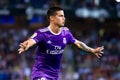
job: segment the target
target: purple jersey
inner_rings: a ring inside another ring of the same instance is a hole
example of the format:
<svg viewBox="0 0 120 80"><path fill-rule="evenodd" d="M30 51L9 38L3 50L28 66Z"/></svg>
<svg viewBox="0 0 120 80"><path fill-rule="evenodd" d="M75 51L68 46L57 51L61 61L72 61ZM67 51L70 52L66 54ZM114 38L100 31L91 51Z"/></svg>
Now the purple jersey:
<svg viewBox="0 0 120 80"><path fill-rule="evenodd" d="M42 76L48 77L53 79L53 80L58 78L58 76L60 69L60 63L61 59L64 49L67 44L73 44L76 40L72 35L67 27L61 27L60 29L60 33L56 34L51 31L50 27L45 27L47 28L39 29L33 34L36 34L32 37L31 38L35 41L37 45L36 60L32 70L32 79L33 80L33 78L37 77Z"/></svg>

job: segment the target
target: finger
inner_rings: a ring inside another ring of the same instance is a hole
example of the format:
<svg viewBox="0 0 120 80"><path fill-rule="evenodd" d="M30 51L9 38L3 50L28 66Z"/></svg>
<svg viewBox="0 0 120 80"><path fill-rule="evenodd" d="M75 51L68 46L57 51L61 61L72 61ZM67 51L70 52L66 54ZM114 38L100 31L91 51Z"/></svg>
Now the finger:
<svg viewBox="0 0 120 80"><path fill-rule="evenodd" d="M24 46L20 44L19 46L22 48L24 48Z"/></svg>
<svg viewBox="0 0 120 80"><path fill-rule="evenodd" d="M97 54L100 56L102 56L102 54Z"/></svg>
<svg viewBox="0 0 120 80"><path fill-rule="evenodd" d="M18 51L19 53L23 51L23 49L19 49Z"/></svg>
<svg viewBox="0 0 120 80"><path fill-rule="evenodd" d="M97 53L96 54L97 58L100 58L102 55L103 54Z"/></svg>
<svg viewBox="0 0 120 80"><path fill-rule="evenodd" d="M104 48L104 46L100 47L100 50L103 50Z"/></svg>
<svg viewBox="0 0 120 80"><path fill-rule="evenodd" d="M21 43L20 42L20 46L25 47L25 44Z"/></svg>
<svg viewBox="0 0 120 80"><path fill-rule="evenodd" d="M18 53L21 54L23 52L21 51Z"/></svg>
<svg viewBox="0 0 120 80"><path fill-rule="evenodd" d="M24 48L20 48L20 49L17 50L19 51L24 50L22 49Z"/></svg>
<svg viewBox="0 0 120 80"><path fill-rule="evenodd" d="M104 53L101 51L105 48L102 47L97 48L97 51L95 52L100 53Z"/></svg>
<svg viewBox="0 0 120 80"><path fill-rule="evenodd" d="M24 47L24 44L22 43L21 42L19 46L21 47Z"/></svg>
<svg viewBox="0 0 120 80"><path fill-rule="evenodd" d="M104 49L103 46L100 50L102 51Z"/></svg>
<svg viewBox="0 0 120 80"><path fill-rule="evenodd" d="M23 51L22 50L17 53L21 54Z"/></svg>
<svg viewBox="0 0 120 80"><path fill-rule="evenodd" d="M21 54L21 51L18 51L18 54Z"/></svg>
<svg viewBox="0 0 120 80"><path fill-rule="evenodd" d="M24 50L25 49L22 48L18 49L19 54L21 54Z"/></svg>
<svg viewBox="0 0 120 80"><path fill-rule="evenodd" d="M101 56L97 55L96 54L97 58L101 58L99 57Z"/></svg>
<svg viewBox="0 0 120 80"><path fill-rule="evenodd" d="M101 51L100 53L103 54L105 53Z"/></svg>
<svg viewBox="0 0 120 80"><path fill-rule="evenodd" d="M101 47L97 50L101 51L105 48Z"/></svg>
<svg viewBox="0 0 120 80"><path fill-rule="evenodd" d="M101 47L104 49L104 46Z"/></svg>
<svg viewBox="0 0 120 80"><path fill-rule="evenodd" d="M101 53L97 53L95 54L101 57L103 54L103 52L99 52Z"/></svg>

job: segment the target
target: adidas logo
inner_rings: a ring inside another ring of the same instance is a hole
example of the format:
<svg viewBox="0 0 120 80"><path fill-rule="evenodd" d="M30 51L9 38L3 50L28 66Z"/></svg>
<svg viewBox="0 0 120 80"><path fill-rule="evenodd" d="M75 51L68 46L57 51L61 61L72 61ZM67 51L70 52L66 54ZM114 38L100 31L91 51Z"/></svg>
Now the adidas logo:
<svg viewBox="0 0 120 80"><path fill-rule="evenodd" d="M53 43L49 40L49 41L46 42L49 44Z"/></svg>

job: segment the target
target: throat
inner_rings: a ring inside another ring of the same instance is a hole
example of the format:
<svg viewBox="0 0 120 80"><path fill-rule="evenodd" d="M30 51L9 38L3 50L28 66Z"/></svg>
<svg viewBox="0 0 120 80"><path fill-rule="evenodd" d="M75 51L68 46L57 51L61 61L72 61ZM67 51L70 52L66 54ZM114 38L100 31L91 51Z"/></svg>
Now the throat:
<svg viewBox="0 0 120 80"><path fill-rule="evenodd" d="M60 29L59 28L51 28L52 32L56 33L57 35L60 31Z"/></svg>
<svg viewBox="0 0 120 80"><path fill-rule="evenodd" d="M51 33L56 34L60 34L61 32L60 28L58 27L53 27L49 26L49 29Z"/></svg>

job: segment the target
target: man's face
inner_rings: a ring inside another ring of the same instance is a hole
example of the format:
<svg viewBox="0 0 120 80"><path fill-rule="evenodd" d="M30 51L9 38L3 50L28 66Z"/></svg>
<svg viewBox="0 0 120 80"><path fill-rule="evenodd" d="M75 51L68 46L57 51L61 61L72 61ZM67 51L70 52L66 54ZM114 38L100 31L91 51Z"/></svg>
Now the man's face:
<svg viewBox="0 0 120 80"><path fill-rule="evenodd" d="M57 11L55 16L53 16L52 15L51 20L53 23L54 24L60 27L64 26L65 22L65 19L63 10L59 10L61 11Z"/></svg>

